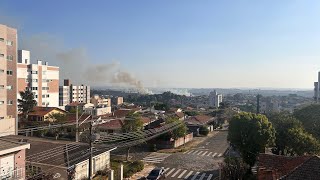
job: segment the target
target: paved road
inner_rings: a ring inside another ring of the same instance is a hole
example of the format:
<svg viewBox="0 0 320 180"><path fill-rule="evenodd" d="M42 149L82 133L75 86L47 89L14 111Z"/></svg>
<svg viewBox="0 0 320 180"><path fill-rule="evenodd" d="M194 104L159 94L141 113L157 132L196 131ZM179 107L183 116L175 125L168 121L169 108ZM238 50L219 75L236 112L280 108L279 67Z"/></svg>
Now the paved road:
<svg viewBox="0 0 320 180"><path fill-rule="evenodd" d="M181 153L168 154L162 153L152 153L145 157L144 158L145 162L150 163L154 163L158 167L164 167L166 171L167 179L170 180L184 179L193 180L204 180L215 179L218 175L218 170L219 162L223 162L223 155L228 147L227 138L227 131L220 131L214 136L207 139L196 147L185 152Z"/></svg>

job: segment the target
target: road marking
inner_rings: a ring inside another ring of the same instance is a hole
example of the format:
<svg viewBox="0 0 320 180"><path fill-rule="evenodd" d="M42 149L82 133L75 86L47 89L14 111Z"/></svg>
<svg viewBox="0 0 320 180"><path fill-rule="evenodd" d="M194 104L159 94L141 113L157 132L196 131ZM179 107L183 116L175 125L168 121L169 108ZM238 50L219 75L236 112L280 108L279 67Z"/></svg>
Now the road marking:
<svg viewBox="0 0 320 180"><path fill-rule="evenodd" d="M215 153L211 156L214 157L216 157L214 156L218 153Z"/></svg>
<svg viewBox="0 0 320 180"><path fill-rule="evenodd" d="M205 178L206 173L203 173L199 180L203 180L204 176Z"/></svg>
<svg viewBox="0 0 320 180"><path fill-rule="evenodd" d="M207 179L208 180L210 180L213 175L214 174L210 174Z"/></svg>
<svg viewBox="0 0 320 180"><path fill-rule="evenodd" d="M197 176L198 176L200 172L196 172L196 173L192 178L191 180L195 180Z"/></svg>
<svg viewBox="0 0 320 180"><path fill-rule="evenodd" d="M209 152L211 153L207 154L207 156L209 156L214 152Z"/></svg>
<svg viewBox="0 0 320 180"><path fill-rule="evenodd" d="M171 168L167 168L163 170L165 171L163 172L165 172L169 169Z"/></svg>
<svg viewBox="0 0 320 180"><path fill-rule="evenodd" d="M209 145L210 143L211 142L207 142L206 145Z"/></svg>
<svg viewBox="0 0 320 180"><path fill-rule="evenodd" d="M171 177L175 177L181 170L182 169L178 169Z"/></svg>
<svg viewBox="0 0 320 180"><path fill-rule="evenodd" d="M160 163L166 159L166 158L170 156L170 154L158 153L152 153L147 156L143 158L144 163L145 162L156 163Z"/></svg>
<svg viewBox="0 0 320 180"><path fill-rule="evenodd" d="M196 154L200 151L195 151L191 154Z"/></svg>
<svg viewBox="0 0 320 180"><path fill-rule="evenodd" d="M219 157L223 156L222 155L221 152L218 156Z"/></svg>
<svg viewBox="0 0 320 180"><path fill-rule="evenodd" d="M179 178L181 178L187 171L188 170L184 170L178 177Z"/></svg>
<svg viewBox="0 0 320 180"><path fill-rule="evenodd" d="M193 172L194 171L190 171L185 177L184 179L188 179Z"/></svg>
<svg viewBox="0 0 320 180"><path fill-rule="evenodd" d="M201 151L196 155L199 155L204 152L202 151Z"/></svg>
<svg viewBox="0 0 320 180"><path fill-rule="evenodd" d="M204 156L207 152L206 150L205 153L200 156Z"/></svg>
<svg viewBox="0 0 320 180"><path fill-rule="evenodd" d="M170 171L165 175L169 176L169 174L171 174L175 169L174 167L173 169L170 170L172 171Z"/></svg>
<svg viewBox="0 0 320 180"><path fill-rule="evenodd" d="M193 150L190 151L186 154L189 154L195 151Z"/></svg>

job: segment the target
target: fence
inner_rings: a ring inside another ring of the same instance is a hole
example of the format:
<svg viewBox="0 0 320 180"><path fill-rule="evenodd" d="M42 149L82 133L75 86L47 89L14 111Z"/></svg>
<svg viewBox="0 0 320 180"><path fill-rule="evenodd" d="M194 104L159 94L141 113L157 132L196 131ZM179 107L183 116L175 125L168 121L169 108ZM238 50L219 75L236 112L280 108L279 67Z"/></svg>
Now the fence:
<svg viewBox="0 0 320 180"><path fill-rule="evenodd" d="M0 173L0 179L3 180L1 179L10 180L14 180L25 179L25 169L23 168L18 168L16 169L11 171L7 173Z"/></svg>
<svg viewBox="0 0 320 180"><path fill-rule="evenodd" d="M157 148L166 149L175 148L180 146L186 143L191 141L193 138L193 133L190 133L183 137L179 138L175 140L169 141L158 141L157 144Z"/></svg>

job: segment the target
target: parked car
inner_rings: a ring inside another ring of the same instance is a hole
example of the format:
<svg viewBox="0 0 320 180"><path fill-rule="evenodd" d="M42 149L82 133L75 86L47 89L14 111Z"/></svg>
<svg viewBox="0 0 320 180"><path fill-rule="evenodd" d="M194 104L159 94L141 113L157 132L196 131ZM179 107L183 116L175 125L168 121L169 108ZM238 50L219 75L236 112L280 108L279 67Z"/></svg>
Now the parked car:
<svg viewBox="0 0 320 180"><path fill-rule="evenodd" d="M152 170L147 177L147 180L161 180L167 178L165 177L164 168L156 168Z"/></svg>

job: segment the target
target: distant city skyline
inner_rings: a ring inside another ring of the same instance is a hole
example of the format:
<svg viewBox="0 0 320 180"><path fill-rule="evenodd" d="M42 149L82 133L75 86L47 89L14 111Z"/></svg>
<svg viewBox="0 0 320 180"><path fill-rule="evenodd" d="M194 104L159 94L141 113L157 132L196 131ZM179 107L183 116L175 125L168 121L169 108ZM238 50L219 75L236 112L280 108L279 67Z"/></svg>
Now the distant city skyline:
<svg viewBox="0 0 320 180"><path fill-rule="evenodd" d="M320 69L320 24L316 22L320 14L320 1L266 1L226 2L177 0L179 1L98 1L94 3L86 1L39 1L32 3L26 1L10 0L3 0L0 9L0 24L4 24L18 28L19 48L30 50L33 63L38 59L42 59L50 64L60 66L61 79L68 78L77 83L87 83L92 86L123 85L154 87L209 88L217 87L222 88L313 89L313 84L317 79L317 74Z"/></svg>

